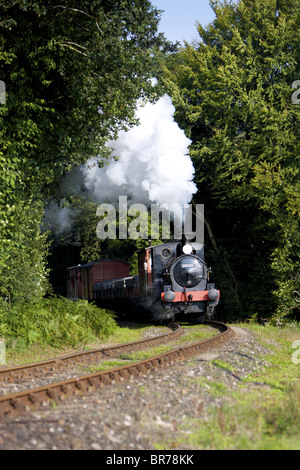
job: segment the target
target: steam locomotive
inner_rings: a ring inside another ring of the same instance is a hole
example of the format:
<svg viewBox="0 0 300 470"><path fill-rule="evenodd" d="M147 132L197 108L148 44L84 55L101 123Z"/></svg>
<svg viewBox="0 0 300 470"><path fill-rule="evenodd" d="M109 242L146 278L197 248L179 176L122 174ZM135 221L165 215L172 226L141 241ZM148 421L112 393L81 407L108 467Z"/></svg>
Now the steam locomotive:
<svg viewBox="0 0 300 470"><path fill-rule="evenodd" d="M129 276L129 264L120 260L102 260L87 264L70 267L67 271L67 297L72 299L81 298L93 301L99 306L122 313L127 317L141 315L144 319L158 321L181 319L190 319L203 323L212 316L214 309L219 302L220 291L215 288L215 284L209 282L210 271L204 260L204 245L181 241L146 247L138 253L138 276Z"/></svg>

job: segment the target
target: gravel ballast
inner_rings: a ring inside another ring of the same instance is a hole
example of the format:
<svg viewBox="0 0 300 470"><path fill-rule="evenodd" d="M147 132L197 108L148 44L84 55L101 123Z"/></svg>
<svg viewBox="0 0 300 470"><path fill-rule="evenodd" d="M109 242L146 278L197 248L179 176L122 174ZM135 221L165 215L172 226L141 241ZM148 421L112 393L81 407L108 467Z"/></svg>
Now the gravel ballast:
<svg viewBox="0 0 300 470"><path fill-rule="evenodd" d="M204 354L177 364L167 369L154 372L150 375L140 377L121 385L109 386L88 396L78 397L71 402L31 413L27 416L16 418L0 423L0 450L73 450L152 450L165 440L175 443L182 430L182 424L190 419L205 417L207 410L220 405L231 397L213 396L207 384L202 385L198 379L202 377L222 383L230 390L235 390L243 378L260 371L268 365L264 357L271 352L261 346L249 330L233 326L236 336L211 353ZM228 364L229 368L219 367L211 361L216 360ZM249 388L254 385L249 383Z"/></svg>

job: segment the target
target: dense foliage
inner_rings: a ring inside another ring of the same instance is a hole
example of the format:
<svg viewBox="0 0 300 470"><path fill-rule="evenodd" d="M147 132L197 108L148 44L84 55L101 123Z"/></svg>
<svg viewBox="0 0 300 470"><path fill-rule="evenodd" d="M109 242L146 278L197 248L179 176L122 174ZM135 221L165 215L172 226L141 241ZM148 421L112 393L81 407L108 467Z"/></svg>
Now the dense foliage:
<svg viewBox="0 0 300 470"><path fill-rule="evenodd" d="M104 339L114 332L117 325L113 315L108 311L100 309L87 301L81 300L77 302L73 302L63 297L49 297L51 298L36 301L31 303L25 302L14 303L11 308L6 302L2 302L0 306L0 337L5 336L5 341L6 347L13 347L22 349L32 343L43 345L48 345L55 347L75 346L80 343L83 344L96 338Z"/></svg>
<svg viewBox="0 0 300 470"><path fill-rule="evenodd" d="M89 156L101 154L105 158L104 143L121 128L133 122L136 99L145 96L153 97L154 89L150 80L155 74L157 52L170 49L170 45L157 30L159 13L148 0L135 1L123 0L105 1L67 0L60 2L45 0L0 0L0 78L6 85L5 105L0 106L0 294L12 301L31 292L39 298L46 289L45 257L47 252L46 236L39 232L46 199L52 196L61 177L73 167L85 162Z"/></svg>
<svg viewBox="0 0 300 470"><path fill-rule="evenodd" d="M205 203L206 220L211 248L210 259L215 271L215 278L223 293L223 307L228 319L233 312L238 315L283 316L297 313L299 306L299 251L300 247L299 228L300 196L299 172L300 136L300 107L292 101L293 83L300 78L300 48L300 0L242 0L238 3L211 1L216 17L215 21L205 28L198 24L200 41L184 47L176 54L167 58L161 78L176 107L176 119L192 140L191 153L195 167L199 190L196 202Z"/></svg>

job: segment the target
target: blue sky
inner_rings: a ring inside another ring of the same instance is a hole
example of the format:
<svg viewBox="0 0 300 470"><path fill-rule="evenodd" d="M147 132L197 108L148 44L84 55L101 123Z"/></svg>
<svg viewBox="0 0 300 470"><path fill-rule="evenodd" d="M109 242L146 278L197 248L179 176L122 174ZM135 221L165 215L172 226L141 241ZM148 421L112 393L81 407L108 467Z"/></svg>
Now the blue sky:
<svg viewBox="0 0 300 470"><path fill-rule="evenodd" d="M204 26L213 21L215 17L214 13L209 4L209 0L151 0L151 3L160 10L166 10L162 14L162 18L158 28L160 32L164 32L168 40L175 41L181 41L185 40L190 42L194 39L199 39L199 36L195 24L197 20Z"/></svg>

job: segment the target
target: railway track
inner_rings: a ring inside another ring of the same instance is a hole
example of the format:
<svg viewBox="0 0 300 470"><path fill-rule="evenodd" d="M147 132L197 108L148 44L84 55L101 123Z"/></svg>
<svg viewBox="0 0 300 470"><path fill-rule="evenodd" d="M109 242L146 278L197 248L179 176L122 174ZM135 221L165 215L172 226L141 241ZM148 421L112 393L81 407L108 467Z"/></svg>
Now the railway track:
<svg viewBox="0 0 300 470"><path fill-rule="evenodd" d="M179 324L171 323L169 327L171 331L167 333L150 338L124 344L118 345L76 353L59 357L54 359L42 361L10 368L0 369L0 385L6 382L15 382L16 380L25 379L41 374L58 371L67 366L76 365L76 363L91 363L97 360L116 356L123 353L137 351L147 348L166 343L178 337L183 334L183 331Z"/></svg>
<svg viewBox="0 0 300 470"><path fill-rule="evenodd" d="M140 375L146 375L157 369L163 368L201 353L206 352L219 346L234 336L233 330L225 324L217 322L206 322L211 326L219 330L219 334L211 338L185 346L179 347L165 353L137 362L107 370L103 370L81 376L46 384L40 387L33 388L6 395L0 397L0 419L5 419L25 414L33 410L56 403L62 403L77 395L85 395L105 386L124 382ZM60 357L56 359L0 370L0 384L6 381L10 383L39 374L53 373L76 363L90 363L100 359L114 357L122 353L136 351L168 342L183 334L183 330L179 324L170 324L171 332L151 338L115 346Z"/></svg>

